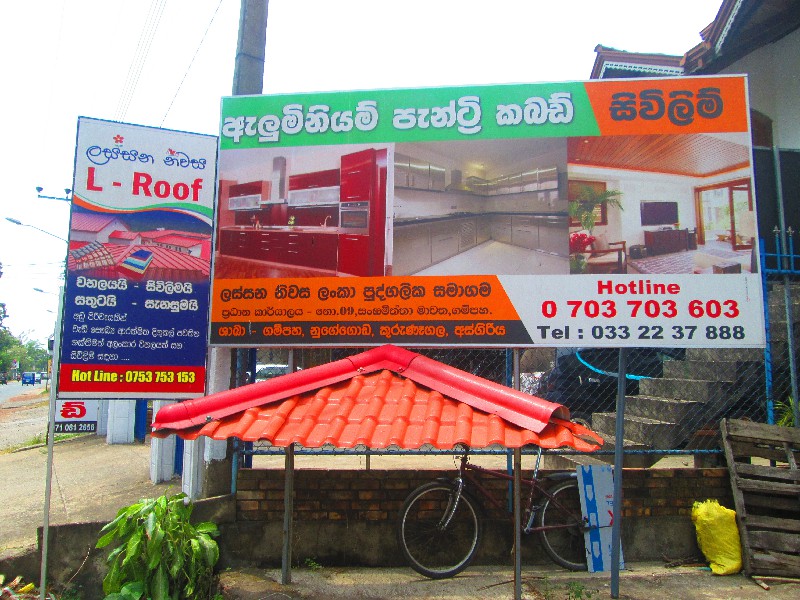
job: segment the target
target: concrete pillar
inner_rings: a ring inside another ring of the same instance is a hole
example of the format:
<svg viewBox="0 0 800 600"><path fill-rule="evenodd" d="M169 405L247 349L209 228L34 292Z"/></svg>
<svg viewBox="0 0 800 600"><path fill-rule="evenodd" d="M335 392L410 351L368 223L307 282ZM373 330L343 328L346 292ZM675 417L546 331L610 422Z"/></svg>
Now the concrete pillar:
<svg viewBox="0 0 800 600"><path fill-rule="evenodd" d="M174 458L176 443L176 435L171 435L166 438L151 438L150 447L150 478L152 483L159 483L171 480L174 475ZM153 400L153 416L155 416L161 407L173 403L172 401L162 400Z"/></svg>
<svg viewBox="0 0 800 600"><path fill-rule="evenodd" d="M108 429L108 410L109 400L105 399L98 399L97 426L96 435L101 436L106 436Z"/></svg>
<svg viewBox="0 0 800 600"><path fill-rule="evenodd" d="M106 440L108 444L129 444L134 443L135 401L131 400L125 400L115 399L109 401L108 420Z"/></svg>
<svg viewBox="0 0 800 600"><path fill-rule="evenodd" d="M184 446L183 463L182 490L189 498L194 500L203 497L203 479L204 469L203 456L207 438L202 436L192 441L185 441Z"/></svg>
<svg viewBox="0 0 800 600"><path fill-rule="evenodd" d="M189 497L194 499L203 497L204 492L210 488L205 482L206 470L212 466L217 466L224 472L223 462L227 457L227 450L228 442L224 440L213 440L203 437L191 442L186 442L184 446L184 459L182 489ZM230 389L231 357L231 351L227 348L210 347L208 355L207 366L207 394L211 394ZM230 467L227 467L227 477L225 484L229 490L230 484ZM215 474L214 478L218 480L220 476Z"/></svg>

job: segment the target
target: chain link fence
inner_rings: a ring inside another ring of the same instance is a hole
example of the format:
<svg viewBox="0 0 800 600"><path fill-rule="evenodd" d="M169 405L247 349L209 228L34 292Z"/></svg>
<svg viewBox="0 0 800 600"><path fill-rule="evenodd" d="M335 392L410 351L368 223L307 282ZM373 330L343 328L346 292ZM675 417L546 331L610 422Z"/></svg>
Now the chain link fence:
<svg viewBox="0 0 800 600"><path fill-rule="evenodd" d="M761 257L766 307L767 349L630 348L626 349L625 453L651 456L650 464L664 454L707 454L719 452L719 421L726 417L786 425L794 423L791 400L797 385L795 366L800 330L800 256L794 256L792 246L787 252L766 253L762 246ZM533 348L519 350L520 390L569 407L572 417L601 434L608 441L602 452L613 454L618 380L619 350L611 348ZM490 349L410 349L415 352L503 385L514 386L514 351ZM258 349L256 361L255 380L259 381L289 372L289 349ZM362 352L367 348L299 349L294 351L295 369L306 369ZM268 447L256 445L251 453L268 452ZM775 248L787 247L775 235Z"/></svg>

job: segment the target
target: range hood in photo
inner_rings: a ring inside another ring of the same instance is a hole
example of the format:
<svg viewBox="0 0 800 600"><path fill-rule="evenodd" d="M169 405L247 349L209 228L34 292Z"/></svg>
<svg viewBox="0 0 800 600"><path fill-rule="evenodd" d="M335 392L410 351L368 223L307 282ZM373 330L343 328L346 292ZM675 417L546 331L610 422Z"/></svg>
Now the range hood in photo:
<svg viewBox="0 0 800 600"><path fill-rule="evenodd" d="M461 170L454 169L451 173L451 180L450 184L446 186L446 191L454 191L473 192L474 190L469 186L463 182L463 175Z"/></svg>

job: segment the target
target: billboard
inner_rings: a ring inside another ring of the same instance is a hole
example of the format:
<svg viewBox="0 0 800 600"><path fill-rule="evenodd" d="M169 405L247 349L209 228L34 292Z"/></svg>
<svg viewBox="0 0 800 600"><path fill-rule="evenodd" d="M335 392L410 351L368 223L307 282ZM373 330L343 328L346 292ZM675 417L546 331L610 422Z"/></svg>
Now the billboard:
<svg viewBox="0 0 800 600"><path fill-rule="evenodd" d="M187 398L204 394L213 211L216 191L216 137L80 117L78 127L63 314L58 398Z"/></svg>
<svg viewBox="0 0 800 600"><path fill-rule="evenodd" d="M746 83L744 76L639 79L223 98L219 158L219 204L212 285L210 342L229 346L368 346L389 343L418 346L512 347L517 346L764 346L764 332Z"/></svg>

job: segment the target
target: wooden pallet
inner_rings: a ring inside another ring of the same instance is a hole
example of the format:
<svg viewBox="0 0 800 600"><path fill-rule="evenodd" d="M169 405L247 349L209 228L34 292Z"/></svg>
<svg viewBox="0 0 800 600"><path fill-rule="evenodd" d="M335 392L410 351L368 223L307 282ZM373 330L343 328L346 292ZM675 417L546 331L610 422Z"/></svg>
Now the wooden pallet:
<svg viewBox="0 0 800 600"><path fill-rule="evenodd" d="M729 469L742 548L743 569L747 575L769 575L793 577L800 577L800 471L797 466L800 455L800 429L768 425L733 419L721 421L722 442Z"/></svg>

